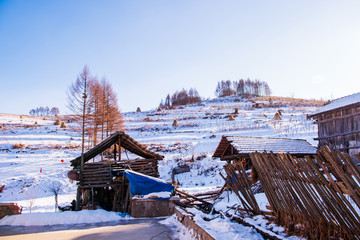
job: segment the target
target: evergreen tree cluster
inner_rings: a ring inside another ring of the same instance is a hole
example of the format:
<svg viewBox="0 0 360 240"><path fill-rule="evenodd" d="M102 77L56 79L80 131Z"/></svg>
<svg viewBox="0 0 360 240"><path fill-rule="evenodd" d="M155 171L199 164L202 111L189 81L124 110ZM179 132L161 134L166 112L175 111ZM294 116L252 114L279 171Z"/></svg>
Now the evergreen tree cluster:
<svg viewBox="0 0 360 240"><path fill-rule="evenodd" d="M35 109L31 109L29 113L32 116L54 116L59 114L60 113L59 108L55 107L52 107L51 110L48 106L44 107L43 108L42 106Z"/></svg>
<svg viewBox="0 0 360 240"><path fill-rule="evenodd" d="M231 82L230 80L223 80L219 82L218 82L215 93L217 97L222 97L235 95L240 96L270 96L271 94L271 90L269 86L266 82L258 80L254 80L246 79L248 80L240 79L239 81L235 81Z"/></svg>

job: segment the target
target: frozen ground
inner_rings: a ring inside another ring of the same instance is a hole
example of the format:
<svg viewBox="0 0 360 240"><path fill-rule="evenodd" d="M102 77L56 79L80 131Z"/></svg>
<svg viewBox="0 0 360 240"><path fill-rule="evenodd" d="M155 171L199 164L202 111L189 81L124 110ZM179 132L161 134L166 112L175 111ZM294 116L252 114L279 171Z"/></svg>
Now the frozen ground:
<svg viewBox="0 0 360 240"><path fill-rule="evenodd" d="M277 107L253 108L253 102L239 100L233 97L212 100L201 104L181 107L171 110L124 113L126 133L139 142L147 145L149 149L165 156L164 160L159 162L159 171L162 179L170 181L172 169L177 166L186 164L190 166L190 172L180 174L175 176L180 188L191 193L221 187L224 182L218 173L222 170L224 163L211 157L223 135L234 136L250 136L295 138L308 140L313 146L318 144L312 139L317 136L317 126L305 117L319 108L315 106L297 105L293 103L277 102ZM76 190L76 185L68 180L66 173L71 170L69 161L80 155L80 132L78 126L74 123L67 123L68 128L64 129L54 125L56 118L48 118L0 114L0 173L2 177L0 185L6 185L0 196L0 202L15 202L24 207L23 213L46 213L54 212L54 196L51 190L55 188L60 188L59 197L59 205L67 205L75 198ZM223 219L223 224L209 223L214 230L216 226L223 226L218 231L229 231L236 235L231 239L248 239L253 234L251 230L246 230L250 234L245 237L238 236L238 226ZM264 195L258 195L262 208L264 209L267 201ZM274 115L280 109L282 114L282 120L273 120ZM238 107L238 114L234 116L236 121L228 121L229 115L233 113ZM178 120L179 126L171 126L174 120ZM6 218L0 221L1 225L8 224ZM261 104L270 105L267 101L256 101ZM22 225L29 224L27 219ZM227 204L224 197L223 205ZM64 122L67 117L62 117Z"/></svg>

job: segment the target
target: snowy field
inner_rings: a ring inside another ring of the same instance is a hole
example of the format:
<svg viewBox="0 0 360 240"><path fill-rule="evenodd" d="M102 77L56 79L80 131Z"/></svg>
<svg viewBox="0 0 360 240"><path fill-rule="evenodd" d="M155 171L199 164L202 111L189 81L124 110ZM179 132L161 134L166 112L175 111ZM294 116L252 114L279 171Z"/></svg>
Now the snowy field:
<svg viewBox="0 0 360 240"><path fill-rule="evenodd" d="M123 113L126 129L126 133L139 142L147 145L149 149L166 157L159 164L160 177L165 180L171 180L172 169L177 166L186 164L191 168L190 172L174 175L181 189L186 192L193 193L215 189L223 186L224 182L219 173L223 168L224 162L211 157L223 135L232 136L250 136L304 139L316 146L317 142L313 140L317 135L317 127L311 120L307 120L307 115L317 110L318 106L299 105L291 103L278 103L276 107L253 108L253 102L247 101L240 101L234 97L210 100L200 104L181 107L171 110ZM1 176L0 185L5 185L4 191L0 193L0 202L15 202L22 206L24 214L0 220L0 225L36 225L67 224L61 219L67 214L76 214L71 219L78 223L84 222L88 218L81 215L92 215L84 213L79 214L54 212L55 203L52 189L59 188L59 206L69 205L76 195L76 184L67 178L67 172L71 169L69 161L80 155L80 129L76 123L67 123L66 129L54 125L56 117L35 117L15 115L0 114L0 172ZM226 239L261 239L262 237L251 228L244 227L225 219L218 218L204 224L213 236L227 235ZM225 211L226 207L238 203L235 196L229 196L222 199L214 206ZM106 213L98 209L100 215L107 215L107 217L97 217L98 221L110 221L125 217L116 213ZM267 201L264 194L257 194L257 198L262 210L266 210ZM229 115L235 112L235 108L239 109L234 121L229 121ZM279 109L282 114L282 120L272 120ZM201 213L194 210L199 222L203 222ZM163 223L174 225L172 216ZM259 225L263 224L265 220L257 218ZM172 126L174 120L178 121L179 126ZM187 236L185 232L179 230L181 236ZM66 117L62 117L62 121L66 121ZM126 154L121 158L126 160ZM271 229L277 229L272 225Z"/></svg>

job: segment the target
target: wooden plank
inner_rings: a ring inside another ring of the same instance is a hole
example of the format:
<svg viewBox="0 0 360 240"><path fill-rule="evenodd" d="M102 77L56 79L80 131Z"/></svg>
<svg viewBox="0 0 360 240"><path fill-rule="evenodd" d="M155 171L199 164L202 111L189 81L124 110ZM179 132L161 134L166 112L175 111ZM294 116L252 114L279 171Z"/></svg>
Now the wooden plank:
<svg viewBox="0 0 360 240"><path fill-rule="evenodd" d="M317 123L324 123L336 120L346 119L347 118L351 118L351 117L360 115L357 111L356 113L349 114L341 116L329 118L330 119L319 120L315 122Z"/></svg>
<svg viewBox="0 0 360 240"><path fill-rule="evenodd" d="M340 136L344 136L349 135L356 134L360 133L360 130L355 130L357 131L345 132L336 134L328 135L323 137L313 138L316 140L322 140L326 139L335 138Z"/></svg>
<svg viewBox="0 0 360 240"><path fill-rule="evenodd" d="M202 228L193 220L188 216L182 213L175 207L174 210L175 213L179 222L192 231L189 231L194 235L196 239L205 240L215 240L215 238L213 237L207 232Z"/></svg>
<svg viewBox="0 0 360 240"><path fill-rule="evenodd" d="M336 172L337 180L344 180L344 184L346 188L355 187L351 180L351 174L345 171L350 168L342 166L344 159L342 153L327 152L321 148L323 152L321 156L315 156L316 160L328 178L325 178L319 168L311 157L297 158L289 154L264 154L254 153L250 154L254 166L258 174L266 195L278 221L284 224L290 224L288 220L292 219L294 225L298 221L304 221L303 226L320 226L318 227L304 228L303 233L313 237L317 234L331 234L336 233L335 237L347 238L351 236L355 236L360 237L360 232L358 228L360 224L359 217L356 211L342 193L339 186L333 178ZM331 174L328 172L329 166L336 171Z"/></svg>

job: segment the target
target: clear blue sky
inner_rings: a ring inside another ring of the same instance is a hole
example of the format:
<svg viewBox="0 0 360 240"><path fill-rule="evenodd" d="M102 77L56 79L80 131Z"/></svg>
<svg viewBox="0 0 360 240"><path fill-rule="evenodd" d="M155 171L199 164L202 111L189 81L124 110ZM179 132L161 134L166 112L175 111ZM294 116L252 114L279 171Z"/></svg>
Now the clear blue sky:
<svg viewBox="0 0 360 240"><path fill-rule="evenodd" d="M134 111L139 106L143 110L154 109L167 94L183 88L195 87L201 96L213 98L217 82L221 80L237 80L241 78L259 79L268 82L274 95L321 99L337 98L360 91L360 1L320 0L250 0L246 1L176 0L127 1L57 0L0 0L0 113L28 114L29 110L40 106L59 107L62 114L69 113L65 106L67 88L74 81L85 65L99 78L106 77L111 83L118 96L121 111Z"/></svg>

